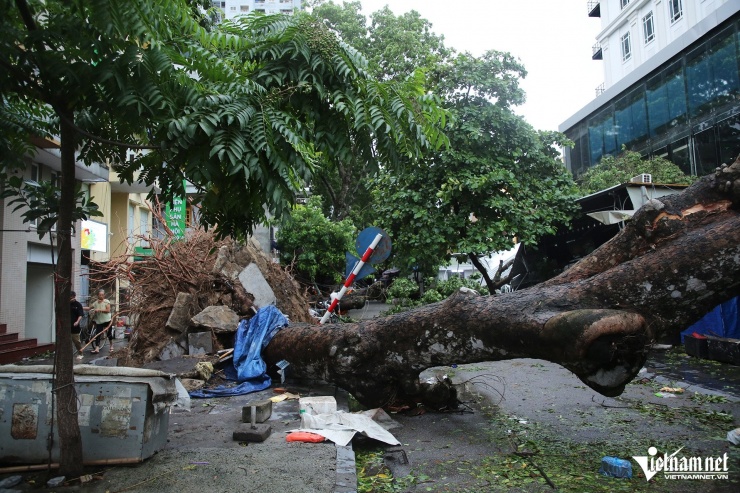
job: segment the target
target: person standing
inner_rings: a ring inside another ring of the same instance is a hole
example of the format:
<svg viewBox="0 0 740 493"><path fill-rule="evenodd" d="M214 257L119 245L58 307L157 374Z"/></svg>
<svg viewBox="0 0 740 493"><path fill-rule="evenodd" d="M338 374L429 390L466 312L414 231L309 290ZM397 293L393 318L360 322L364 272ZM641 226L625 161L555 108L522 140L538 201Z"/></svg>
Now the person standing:
<svg viewBox="0 0 740 493"><path fill-rule="evenodd" d="M97 337L110 325L112 316L111 313L111 306L110 301L105 298L105 290L101 289L97 291L97 300L91 304L90 310L92 319L94 323L94 328L91 334L92 341L92 348L91 353L96 354L100 352L100 347L102 346L101 337Z"/></svg>
<svg viewBox="0 0 740 493"><path fill-rule="evenodd" d="M82 305L76 299L76 293L73 291L70 292L71 298L70 304L72 325L71 330L71 335L72 341L77 351L77 359L79 360L83 359L82 348L83 347L80 339L81 325L80 327L81 321L84 315L84 310Z"/></svg>

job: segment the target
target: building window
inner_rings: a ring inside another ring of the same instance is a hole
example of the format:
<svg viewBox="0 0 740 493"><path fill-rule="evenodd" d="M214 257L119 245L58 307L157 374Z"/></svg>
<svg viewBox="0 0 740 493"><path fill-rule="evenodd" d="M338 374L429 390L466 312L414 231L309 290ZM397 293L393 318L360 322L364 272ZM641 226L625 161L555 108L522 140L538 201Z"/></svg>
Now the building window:
<svg viewBox="0 0 740 493"><path fill-rule="evenodd" d="M683 13L682 0L669 0L669 10L671 23L675 23L677 21L682 17Z"/></svg>
<svg viewBox="0 0 740 493"><path fill-rule="evenodd" d="M630 0L620 0L621 2L621 9L623 9L629 4Z"/></svg>
<svg viewBox="0 0 740 493"><path fill-rule="evenodd" d="M628 32L621 37L621 41L622 59L624 63L631 58L631 44L630 33Z"/></svg>
<svg viewBox="0 0 740 493"><path fill-rule="evenodd" d="M240 11L243 12L249 12L249 6L247 5L241 5L240 7Z"/></svg>
<svg viewBox="0 0 740 493"><path fill-rule="evenodd" d="M34 164L32 164L30 168L30 180L37 183L41 180L40 169L38 165Z"/></svg>
<svg viewBox="0 0 740 493"><path fill-rule="evenodd" d="M642 21L643 25L644 43L647 44L653 40L655 36L655 32L653 14L651 10L647 15L643 17Z"/></svg>
<svg viewBox="0 0 740 493"><path fill-rule="evenodd" d="M236 6L231 6L230 9L232 11L236 11Z"/></svg>
<svg viewBox="0 0 740 493"><path fill-rule="evenodd" d="M218 8L225 9L226 5L226 2L224 1L213 1L212 3L213 7Z"/></svg>

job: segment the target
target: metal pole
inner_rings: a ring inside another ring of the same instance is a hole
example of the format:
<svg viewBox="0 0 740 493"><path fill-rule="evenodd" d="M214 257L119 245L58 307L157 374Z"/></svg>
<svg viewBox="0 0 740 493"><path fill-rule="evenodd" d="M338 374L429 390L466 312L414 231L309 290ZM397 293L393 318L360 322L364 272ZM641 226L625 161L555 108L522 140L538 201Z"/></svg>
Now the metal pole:
<svg viewBox="0 0 740 493"><path fill-rule="evenodd" d="M356 276L357 276L364 265L370 258L374 250L382 239L383 234L377 234L375 238L365 252L361 259L356 263L354 268L350 275L347 278L341 290L337 293L332 293L332 302L321 319L319 323L324 324L329 318L332 312L336 307L340 300L352 284Z"/></svg>

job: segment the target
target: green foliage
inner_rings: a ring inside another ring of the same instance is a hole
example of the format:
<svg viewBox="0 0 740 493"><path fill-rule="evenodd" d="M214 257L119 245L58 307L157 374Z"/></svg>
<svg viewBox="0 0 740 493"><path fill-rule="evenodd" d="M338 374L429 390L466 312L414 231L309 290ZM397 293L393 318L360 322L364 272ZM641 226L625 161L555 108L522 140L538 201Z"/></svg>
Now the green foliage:
<svg viewBox="0 0 740 493"><path fill-rule="evenodd" d="M623 148L621 154L617 156L606 156L596 165L578 177L577 182L583 196L627 182L635 176L645 173L651 174L653 183L670 184L690 184L697 178L685 174L677 165L666 159L659 157L652 157L644 160L638 152L630 151Z"/></svg>
<svg viewBox="0 0 740 493"><path fill-rule="evenodd" d="M453 277L445 281L438 281L435 285L435 289L439 292L442 297L447 298L461 289L459 288L465 288L480 292L481 288L480 283L472 279L457 277Z"/></svg>
<svg viewBox="0 0 740 493"><path fill-rule="evenodd" d="M307 281L323 283L340 283L343 277L345 264L345 252L354 250L353 245L356 232L350 221L333 222L323 215L321 204L321 197L313 196L306 205L297 205L281 223L278 232L278 242L280 250L280 259L282 264L291 266L297 276Z"/></svg>
<svg viewBox="0 0 740 493"><path fill-rule="evenodd" d="M393 236L395 264L406 273L417 267L426 275L435 273L438 267L448 261L451 252L480 255L510 249L516 240L528 245L533 244L543 235L554 233L559 225L568 222L575 209L576 190L571 178L559 160L557 147L569 144L563 135L555 132L537 132L512 110L512 106L524 100L517 80L525 74L523 67L508 54L491 51L477 58L467 54L459 55L447 69L440 83L452 117L446 130L451 146L424 163L399 173L384 173L375 180L374 194L380 225Z"/></svg>
<svg viewBox="0 0 740 493"><path fill-rule="evenodd" d="M440 292L435 289L426 290L420 300L422 304L429 304L438 302L443 300L444 298L440 293Z"/></svg>
<svg viewBox="0 0 740 493"><path fill-rule="evenodd" d="M361 12L361 2L344 2L340 5L330 2L320 2L312 10L313 15L321 19L332 29L339 33L343 41L355 48L368 61L367 70L372 76L384 81L393 80L406 84L412 81L422 86L434 79L430 76L437 61L447 56L441 38L431 33L431 25L415 11L396 17L387 7L371 15L371 19L367 19ZM352 216L358 226L374 224L375 218L372 202L370 179L383 168L395 170L399 167L380 154L358 152L362 147L345 154L325 154L332 159L321 166L311 184L312 190L326 198L325 212L334 219ZM437 141L427 148L435 148L447 142L440 134ZM361 140L353 140L352 145L362 144ZM425 97L435 100L428 90ZM401 158L400 165L408 160ZM419 107L420 111L427 112L423 107ZM385 98L393 95L388 92Z"/></svg>
<svg viewBox="0 0 740 493"><path fill-rule="evenodd" d="M24 181L21 177L16 175L8 177L1 174L0 181L4 185L0 195L0 199L12 198L6 205L15 206L11 212L22 211L21 216L26 223L36 223L35 229L41 239L53 229L57 223L61 196L59 189L56 184L49 181L36 182L29 180ZM74 196L76 205L72 212L72 219L73 225L76 221L104 215L98 210L98 206L87 198L85 193L78 184Z"/></svg>
<svg viewBox="0 0 740 493"><path fill-rule="evenodd" d="M410 298L419 291L418 285L410 279L401 277L395 280L388 289L387 293L389 298L406 299Z"/></svg>
<svg viewBox="0 0 740 493"><path fill-rule="evenodd" d="M344 156L374 157L390 164L416 157L423 148L443 145L444 113L426 92L421 77L391 83L379 82L368 75L365 60L353 49L341 42L324 24L306 14L251 16L205 29L192 13L197 0L150 1L140 0L85 1L35 0L17 2L5 1L0 27L0 93L4 97L0 121L3 128L10 127L8 104L33 106L26 116L41 113L40 107L70 115L79 136L79 158L87 164L110 161L124 181L140 179L161 189L164 201L183 193L183 179L187 179L198 191L204 225L217 227L218 233L239 236L266 219L267 212L277 217L290 210L291 204L318 168L331 168ZM126 145L116 146L111 141L141 145L149 150L131 161L126 158ZM17 144L30 124L1 135ZM28 24L21 6L27 6L35 24Z"/></svg>
<svg viewBox="0 0 740 493"><path fill-rule="evenodd" d="M450 145L442 151L428 153L425 162L401 169L378 168L372 191L371 219L380 218L381 224L394 238L394 262L406 275L417 269L426 275L436 273L437 267L447 261L451 252L483 254L511 248L514 238L529 245L569 220L577 196L571 178L558 159L558 147L569 143L564 136L555 132L537 132L513 112L513 107L524 102L524 93L518 81L526 75L524 68L512 55L491 50L478 57L466 53L458 54L444 45L443 38L432 31L430 23L414 11L396 17L388 7L372 14L370 23L360 14L360 2L345 2L340 6L332 2L321 2L312 10L369 59L369 70L385 79L403 79L421 68L433 92L440 96L450 115L445 131ZM341 189L352 181L343 182L336 176L326 178L322 177L322 189ZM363 163L350 163L348 170Z"/></svg>

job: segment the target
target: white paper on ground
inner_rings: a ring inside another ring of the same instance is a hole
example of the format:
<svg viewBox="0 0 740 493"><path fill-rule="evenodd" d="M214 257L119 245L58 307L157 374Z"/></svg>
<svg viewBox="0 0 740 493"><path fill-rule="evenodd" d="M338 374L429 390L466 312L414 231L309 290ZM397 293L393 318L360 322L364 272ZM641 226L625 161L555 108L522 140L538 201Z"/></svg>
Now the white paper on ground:
<svg viewBox="0 0 740 493"><path fill-rule="evenodd" d="M371 438L392 445L401 445L397 439L367 415L341 412L327 414L313 415L302 414L301 419L301 429L292 431L305 431L321 435L340 446L347 446L357 432Z"/></svg>

